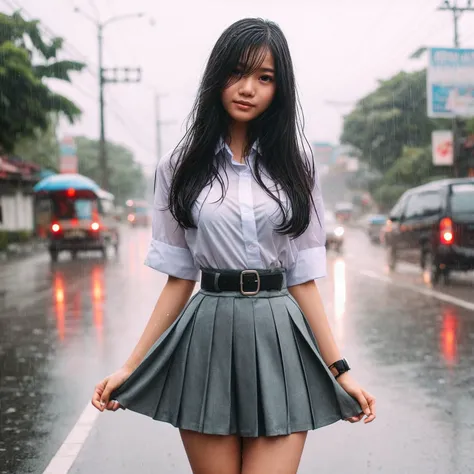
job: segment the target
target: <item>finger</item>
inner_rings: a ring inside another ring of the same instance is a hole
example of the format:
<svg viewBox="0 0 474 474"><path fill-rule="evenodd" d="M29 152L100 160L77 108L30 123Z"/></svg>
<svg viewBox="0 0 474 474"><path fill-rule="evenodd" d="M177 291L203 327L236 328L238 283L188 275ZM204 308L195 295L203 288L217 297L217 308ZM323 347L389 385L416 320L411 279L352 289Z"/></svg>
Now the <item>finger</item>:
<svg viewBox="0 0 474 474"><path fill-rule="evenodd" d="M103 407L100 402L100 398L101 396L97 389L94 392L91 402L94 407L102 411Z"/></svg>
<svg viewBox="0 0 474 474"><path fill-rule="evenodd" d="M104 389L103 393L101 395L101 402L105 408L107 406L110 400L110 395L112 391L112 388L107 384Z"/></svg>
<svg viewBox="0 0 474 474"><path fill-rule="evenodd" d="M366 423L372 422L376 417L376 405L375 398L373 401L369 402L369 403L371 410L371 415L370 415L363 421Z"/></svg>
<svg viewBox="0 0 474 474"><path fill-rule="evenodd" d="M345 420L353 423L359 422L363 416L363 413L360 414L360 415L348 418L348 419Z"/></svg>
<svg viewBox="0 0 474 474"><path fill-rule="evenodd" d="M114 403L113 410L114 412L121 408L121 406L116 400Z"/></svg>
<svg viewBox="0 0 474 474"><path fill-rule="evenodd" d="M371 413L368 403L368 402L362 390L357 394L356 398L360 405L364 414L368 417Z"/></svg>
<svg viewBox="0 0 474 474"><path fill-rule="evenodd" d="M105 379L98 383L95 387L94 393L93 395L92 402L93 406L100 410L101 411L103 411L104 407L102 403L101 402L101 398L105 387L107 383L108 378L105 378Z"/></svg>
<svg viewBox="0 0 474 474"><path fill-rule="evenodd" d="M105 378L95 386L95 390L100 396L103 392L107 383L108 378Z"/></svg>
<svg viewBox="0 0 474 474"><path fill-rule="evenodd" d="M374 421L372 420L376 418L376 400L374 396L367 392L363 390L362 391L363 393L368 403L368 404L370 411L370 416L369 414L370 421L369 421L366 418L365 422L366 422Z"/></svg>
<svg viewBox="0 0 474 474"><path fill-rule="evenodd" d="M371 410L371 412L375 417L376 415L376 399L373 397L372 396L369 400L369 406Z"/></svg>
<svg viewBox="0 0 474 474"><path fill-rule="evenodd" d="M113 409L115 402L113 401L109 401L107 404L106 409L109 410L113 410Z"/></svg>

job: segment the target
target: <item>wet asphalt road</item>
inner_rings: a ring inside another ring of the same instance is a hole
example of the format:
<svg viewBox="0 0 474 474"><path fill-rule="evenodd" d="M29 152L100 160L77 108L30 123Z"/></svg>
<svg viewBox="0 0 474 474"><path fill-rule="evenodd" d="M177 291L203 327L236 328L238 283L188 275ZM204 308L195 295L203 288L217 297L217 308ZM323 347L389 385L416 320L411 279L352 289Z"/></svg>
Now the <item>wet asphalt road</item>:
<svg viewBox="0 0 474 474"><path fill-rule="evenodd" d="M329 276L319 284L339 347L353 367L353 376L378 398L378 419L370 425L338 423L309 434L299 473L474 474L474 276L454 278L451 286L431 290L416 267L404 263L393 276L385 270L383 249L370 244L361 231L351 229L347 234L346 250L342 256L329 253ZM1 265L0 270L0 473L42 473L73 428L90 399L95 382L124 363L142 331L166 277L142 265L150 236L147 229L124 229L119 257L111 256L105 261L94 254L73 262L66 256L53 266L45 255ZM133 413L121 411L99 415L69 472L76 474L190 473L178 433L174 428Z"/></svg>

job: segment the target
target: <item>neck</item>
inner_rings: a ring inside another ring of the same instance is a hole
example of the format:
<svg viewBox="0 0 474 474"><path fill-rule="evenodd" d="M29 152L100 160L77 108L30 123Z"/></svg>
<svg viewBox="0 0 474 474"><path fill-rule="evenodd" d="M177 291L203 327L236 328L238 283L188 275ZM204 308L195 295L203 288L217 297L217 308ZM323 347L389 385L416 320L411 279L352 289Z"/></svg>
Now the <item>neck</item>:
<svg viewBox="0 0 474 474"><path fill-rule="evenodd" d="M240 122L233 122L230 127L229 132L229 139L228 144L234 156L234 160L242 162L243 161L244 151L247 145L247 124Z"/></svg>

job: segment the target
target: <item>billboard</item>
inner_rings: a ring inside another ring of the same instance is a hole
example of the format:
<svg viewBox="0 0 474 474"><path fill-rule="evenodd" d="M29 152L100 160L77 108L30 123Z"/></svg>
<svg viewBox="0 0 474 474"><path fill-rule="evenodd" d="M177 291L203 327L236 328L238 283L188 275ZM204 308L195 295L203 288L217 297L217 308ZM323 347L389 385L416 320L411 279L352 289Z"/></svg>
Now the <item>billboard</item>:
<svg viewBox="0 0 474 474"><path fill-rule="evenodd" d="M60 148L59 167L60 173L78 173L78 164L77 151L74 139L71 137L64 137L60 143Z"/></svg>
<svg viewBox="0 0 474 474"><path fill-rule="evenodd" d="M427 75L427 98L428 116L434 118L474 117L474 49L440 48L428 48L429 56L429 61Z"/></svg>
<svg viewBox="0 0 474 474"><path fill-rule="evenodd" d="M445 130L432 131L432 144L433 164L436 166L452 166L454 157L453 148L453 135L452 131Z"/></svg>
<svg viewBox="0 0 474 474"><path fill-rule="evenodd" d="M333 162L333 157L335 146L327 142L312 142L312 149L315 161L319 165L327 165Z"/></svg>

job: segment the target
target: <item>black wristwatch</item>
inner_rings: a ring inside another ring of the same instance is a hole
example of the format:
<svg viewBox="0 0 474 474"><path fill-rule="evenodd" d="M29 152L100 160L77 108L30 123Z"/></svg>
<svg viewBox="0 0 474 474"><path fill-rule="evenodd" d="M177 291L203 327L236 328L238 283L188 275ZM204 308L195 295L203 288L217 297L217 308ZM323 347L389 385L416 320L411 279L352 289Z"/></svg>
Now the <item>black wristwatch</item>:
<svg viewBox="0 0 474 474"><path fill-rule="evenodd" d="M346 359L341 359L328 366L328 368L335 377L336 379L341 375L346 372L350 370L350 367Z"/></svg>

